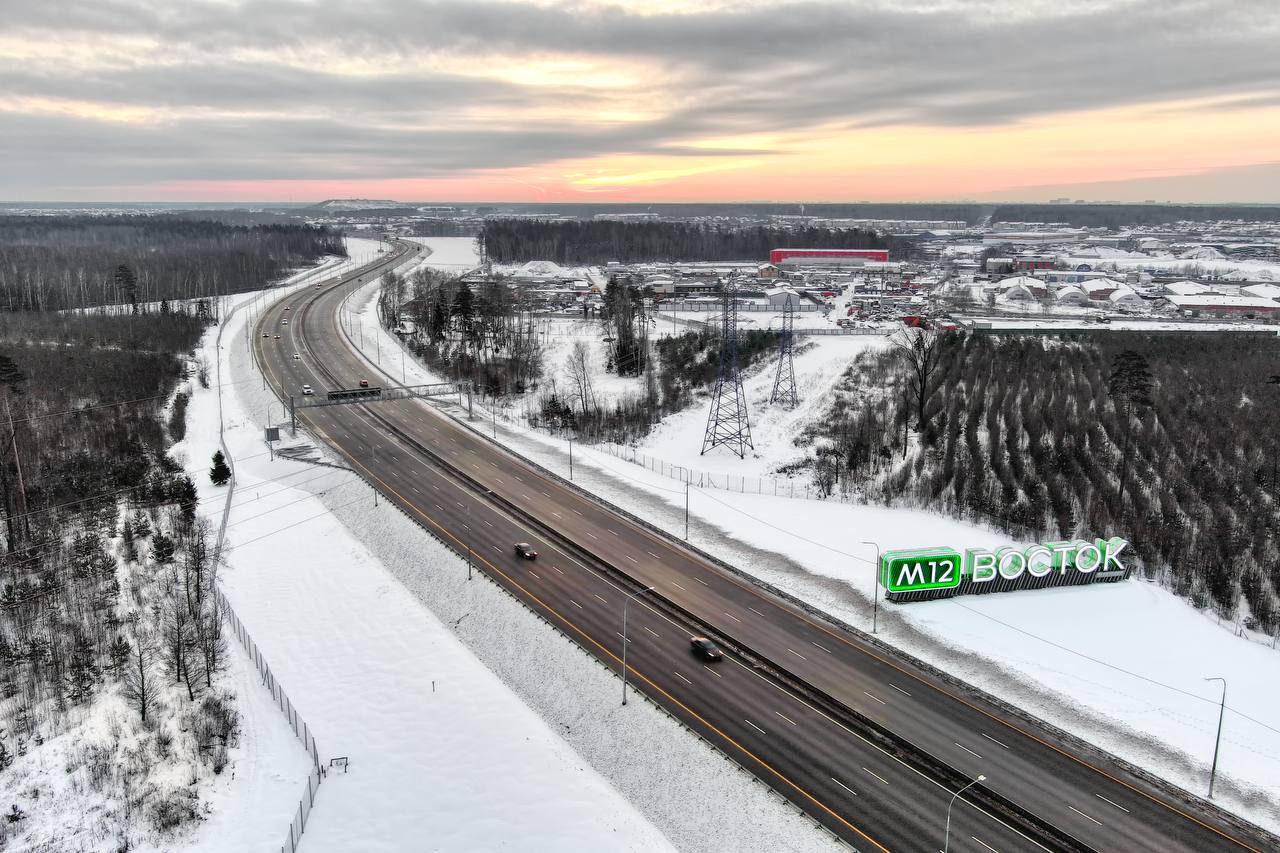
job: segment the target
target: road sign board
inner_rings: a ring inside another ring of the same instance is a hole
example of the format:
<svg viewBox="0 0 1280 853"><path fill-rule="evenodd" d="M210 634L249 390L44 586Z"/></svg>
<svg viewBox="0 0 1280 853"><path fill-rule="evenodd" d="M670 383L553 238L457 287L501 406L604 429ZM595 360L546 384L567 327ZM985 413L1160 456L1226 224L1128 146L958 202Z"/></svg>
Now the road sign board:
<svg viewBox="0 0 1280 853"><path fill-rule="evenodd" d="M962 560L960 553L954 549L942 547L903 551L888 552L883 555L880 574L882 584L889 592L900 592L952 588L960 585Z"/></svg>

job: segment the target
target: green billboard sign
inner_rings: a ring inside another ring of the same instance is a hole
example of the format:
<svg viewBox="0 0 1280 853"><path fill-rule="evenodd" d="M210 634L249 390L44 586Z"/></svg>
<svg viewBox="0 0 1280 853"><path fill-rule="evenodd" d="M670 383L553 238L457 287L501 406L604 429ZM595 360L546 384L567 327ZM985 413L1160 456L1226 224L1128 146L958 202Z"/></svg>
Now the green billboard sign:
<svg viewBox="0 0 1280 853"><path fill-rule="evenodd" d="M884 587L893 592L902 592L953 588L960 584L962 560L960 553L954 549L942 547L889 552L883 555L881 570L881 581Z"/></svg>

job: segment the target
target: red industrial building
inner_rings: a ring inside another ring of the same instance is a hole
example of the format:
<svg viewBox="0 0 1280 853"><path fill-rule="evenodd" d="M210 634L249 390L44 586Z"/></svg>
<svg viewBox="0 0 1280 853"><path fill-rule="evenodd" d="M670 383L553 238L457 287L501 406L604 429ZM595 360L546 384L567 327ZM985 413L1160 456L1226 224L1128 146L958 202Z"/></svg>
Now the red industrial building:
<svg viewBox="0 0 1280 853"><path fill-rule="evenodd" d="M790 259L794 261L811 258L816 259L859 259L867 261L887 262L889 258L889 253L887 249L801 249L781 248L770 251L769 263L776 265Z"/></svg>

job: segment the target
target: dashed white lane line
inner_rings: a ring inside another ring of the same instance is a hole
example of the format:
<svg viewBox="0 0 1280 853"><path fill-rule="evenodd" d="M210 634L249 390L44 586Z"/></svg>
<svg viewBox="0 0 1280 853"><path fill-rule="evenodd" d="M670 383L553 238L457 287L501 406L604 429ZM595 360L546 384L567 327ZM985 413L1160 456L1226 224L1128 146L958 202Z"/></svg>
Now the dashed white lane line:
<svg viewBox="0 0 1280 853"><path fill-rule="evenodd" d="M1095 794L1095 796L1118 809L1119 809L1127 814L1131 812L1128 809L1100 794Z"/></svg>
<svg viewBox="0 0 1280 853"><path fill-rule="evenodd" d="M572 511L576 514L577 514L581 517L584 515L579 511L575 509L573 510Z"/></svg>
<svg viewBox="0 0 1280 853"><path fill-rule="evenodd" d="M498 553L503 553L501 549L496 546L492 546L494 551Z"/></svg>
<svg viewBox="0 0 1280 853"><path fill-rule="evenodd" d="M624 637L621 632L615 631L615 634L626 642L631 644L632 640L628 637Z"/></svg>
<svg viewBox="0 0 1280 853"><path fill-rule="evenodd" d="M688 591L686 589L686 588L677 583L673 581L672 585L682 590Z"/></svg>
<svg viewBox="0 0 1280 853"><path fill-rule="evenodd" d="M1099 826L1103 826L1102 822L1072 806L1068 806L1068 808L1080 815L1093 822Z"/></svg>
<svg viewBox="0 0 1280 853"><path fill-rule="evenodd" d="M888 785L889 783L885 779L869 769L864 766L862 769L869 774L880 781L884 784Z"/></svg>
<svg viewBox="0 0 1280 853"><path fill-rule="evenodd" d="M894 684L890 683L890 687L896 690L901 693L910 697L912 694Z"/></svg>
<svg viewBox="0 0 1280 853"><path fill-rule="evenodd" d="M525 499L526 500L531 500L529 496L527 494L521 493L521 497Z"/></svg>
<svg viewBox="0 0 1280 853"><path fill-rule="evenodd" d="M556 512L554 512L551 514L557 518L562 518L561 514Z"/></svg>
<svg viewBox="0 0 1280 853"><path fill-rule="evenodd" d="M609 532L613 535L616 536L620 535L615 531L609 528Z"/></svg>
<svg viewBox="0 0 1280 853"><path fill-rule="evenodd" d="M599 538L589 531L586 531L587 535L591 536L591 538L595 539Z"/></svg>
<svg viewBox="0 0 1280 853"><path fill-rule="evenodd" d="M743 622L739 618L728 612L724 610L724 615L732 619L736 622Z"/></svg>
<svg viewBox="0 0 1280 853"><path fill-rule="evenodd" d="M694 580L704 585L705 586L709 586L709 584L705 581L699 578L695 577Z"/></svg>
<svg viewBox="0 0 1280 853"><path fill-rule="evenodd" d="M569 599L570 603L574 606L580 608L578 609L583 609L582 605L572 599Z"/></svg>
<svg viewBox="0 0 1280 853"><path fill-rule="evenodd" d="M975 836L971 836L971 839L984 848L988 850L993 851L993 853L1000 853L997 849L988 844Z"/></svg>
<svg viewBox="0 0 1280 853"><path fill-rule="evenodd" d="M766 731L749 720L744 719L744 723L745 722L763 735L767 735Z"/></svg>
<svg viewBox="0 0 1280 853"><path fill-rule="evenodd" d="M704 664L704 668L709 672L718 678L723 678L720 674L710 667Z"/></svg>
<svg viewBox="0 0 1280 853"><path fill-rule="evenodd" d="M551 568L559 574L564 575L565 573L556 566L552 565Z"/></svg>
<svg viewBox="0 0 1280 853"><path fill-rule="evenodd" d="M869 697L883 705L887 704L884 700L866 691L862 691L865 695Z"/></svg>
<svg viewBox="0 0 1280 853"><path fill-rule="evenodd" d="M540 492L542 495L547 497L550 498L551 496L549 493L545 492Z"/></svg>
<svg viewBox="0 0 1280 853"><path fill-rule="evenodd" d="M535 574L537 573L529 569L529 574L536 579L541 579L539 575Z"/></svg>
<svg viewBox="0 0 1280 853"><path fill-rule="evenodd" d="M958 742L953 742L955 746L959 748L972 755L981 759L982 756L970 749L966 747Z"/></svg>
<svg viewBox="0 0 1280 853"><path fill-rule="evenodd" d="M419 490L415 487L411 487L411 491L416 495L420 495L420 494Z"/></svg>
<svg viewBox="0 0 1280 853"><path fill-rule="evenodd" d="M748 608L751 612L755 613L760 616L764 617L766 615L752 606L748 606Z"/></svg>
<svg viewBox="0 0 1280 853"><path fill-rule="evenodd" d="M1008 749L1009 747L999 741L984 733L981 733L983 737L992 742L1005 749Z"/></svg>
<svg viewBox="0 0 1280 853"><path fill-rule="evenodd" d="M810 641L811 644L823 651L829 654L831 654L830 650L818 643L813 641Z"/></svg>
<svg viewBox="0 0 1280 853"><path fill-rule="evenodd" d="M627 559L633 561L631 562L636 563L638 564L638 560L637 560L633 557L629 555L625 555Z"/></svg>
<svg viewBox="0 0 1280 853"><path fill-rule="evenodd" d="M489 527L494 527L494 525L486 519L482 519L486 525L491 526Z"/></svg>
<svg viewBox="0 0 1280 853"><path fill-rule="evenodd" d="M647 554L655 559L660 559L660 557L652 552L646 552Z"/></svg>
<svg viewBox="0 0 1280 853"><path fill-rule="evenodd" d="M788 652L803 660L807 660L807 658L799 653L787 647Z"/></svg>
<svg viewBox="0 0 1280 853"><path fill-rule="evenodd" d="M857 792L850 788L846 785L834 777L830 777L833 782L854 796L858 796Z"/></svg>
<svg viewBox="0 0 1280 853"><path fill-rule="evenodd" d="M606 604L608 603L606 599L598 594L593 594L597 599Z"/></svg>
<svg viewBox="0 0 1280 853"><path fill-rule="evenodd" d="M678 672L674 672L675 675L683 681L690 685L694 684L693 682Z"/></svg>
<svg viewBox="0 0 1280 853"><path fill-rule="evenodd" d="M646 626L642 626L643 629L655 637L660 639L660 635L656 632Z"/></svg>
<svg viewBox="0 0 1280 853"><path fill-rule="evenodd" d="M780 712L776 711L775 710L775 714L793 726L797 726L796 722Z"/></svg>

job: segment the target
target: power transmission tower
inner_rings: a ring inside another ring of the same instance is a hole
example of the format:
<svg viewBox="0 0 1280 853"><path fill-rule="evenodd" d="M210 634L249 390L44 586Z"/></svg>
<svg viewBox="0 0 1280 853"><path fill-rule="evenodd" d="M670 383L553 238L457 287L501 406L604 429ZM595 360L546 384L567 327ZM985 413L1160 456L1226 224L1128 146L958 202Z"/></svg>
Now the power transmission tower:
<svg viewBox="0 0 1280 853"><path fill-rule="evenodd" d="M723 305L719 368L701 454L724 444L742 459L747 449L752 448L747 407L738 363L737 294L737 284L731 279L722 289Z"/></svg>
<svg viewBox="0 0 1280 853"><path fill-rule="evenodd" d="M793 355L793 339L794 311L791 294L789 294L784 305L782 325L779 338L779 359L778 368L769 404L780 403L788 408L793 408L799 404L794 372Z"/></svg>

